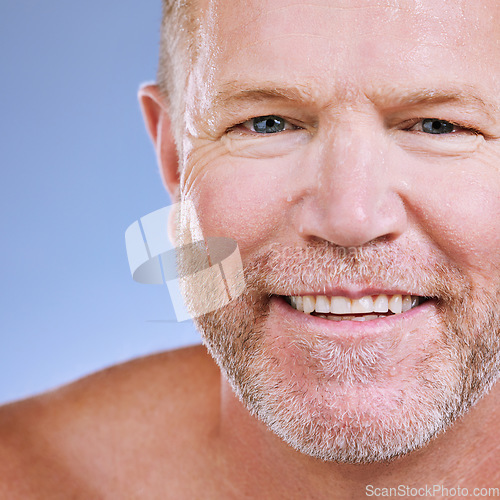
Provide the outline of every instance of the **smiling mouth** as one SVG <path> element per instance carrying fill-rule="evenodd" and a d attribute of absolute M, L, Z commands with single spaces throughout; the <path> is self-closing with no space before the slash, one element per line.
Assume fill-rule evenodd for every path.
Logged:
<path fill-rule="evenodd" d="M 293 308 L 301 312 L 333 321 L 368 321 L 404 313 L 412 309 L 429 300 L 429 297 L 397 294 L 391 295 L 380 294 L 364 296 L 358 299 L 353 299 L 343 296 L 309 295 L 293 296 L 283 297 Z"/>

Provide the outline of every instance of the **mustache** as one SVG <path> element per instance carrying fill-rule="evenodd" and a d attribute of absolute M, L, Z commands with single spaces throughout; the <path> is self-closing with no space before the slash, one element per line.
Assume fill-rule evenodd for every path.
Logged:
<path fill-rule="evenodd" d="M 265 292 L 271 295 L 291 295 L 298 290 L 325 290 L 329 288 L 353 288 L 395 289 L 406 290 L 413 294 L 445 301 L 459 300 L 471 293 L 472 286 L 466 276 L 438 250 L 430 249 L 423 244 L 394 241 L 375 241 L 361 247 L 341 247 L 326 241 L 313 241 L 300 245 L 288 245 L 280 243 L 274 243 L 243 262 L 246 283 L 249 290 Z"/>

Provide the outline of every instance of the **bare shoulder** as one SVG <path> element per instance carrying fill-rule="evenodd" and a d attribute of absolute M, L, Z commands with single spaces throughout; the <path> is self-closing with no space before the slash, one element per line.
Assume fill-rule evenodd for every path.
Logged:
<path fill-rule="evenodd" d="M 219 371 L 204 347 L 195 346 L 138 359 L 106 369 L 52 392 L 0 408 L 0 498 L 40 498 L 40 493 L 45 498 L 106 498 L 98 492 L 135 488 L 136 481 L 147 471 L 151 481 L 155 481 L 153 469 L 164 479 L 183 450 L 201 446 L 216 424 L 219 400 Z M 160 470 L 152 465 L 162 463 Z"/>

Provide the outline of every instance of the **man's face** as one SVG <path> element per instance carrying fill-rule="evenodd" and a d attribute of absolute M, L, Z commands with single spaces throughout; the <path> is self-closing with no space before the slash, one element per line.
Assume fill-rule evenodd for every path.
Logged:
<path fill-rule="evenodd" d="M 441 2 L 316 0 L 303 4 L 299 0 L 206 2 L 201 36 L 202 50 L 188 82 L 181 193 L 195 203 L 204 236 L 229 236 L 238 242 L 246 271 L 247 293 L 226 307 L 196 320 L 208 345 L 245 405 L 294 448 L 322 459 L 356 462 L 394 457 L 423 445 L 478 399 L 498 376 L 500 323 L 500 10 L 494 1 Z"/>

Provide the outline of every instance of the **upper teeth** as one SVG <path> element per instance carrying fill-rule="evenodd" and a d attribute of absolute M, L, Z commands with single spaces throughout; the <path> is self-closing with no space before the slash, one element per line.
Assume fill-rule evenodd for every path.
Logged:
<path fill-rule="evenodd" d="M 336 296 L 330 297 L 322 295 L 315 296 L 311 295 L 297 296 L 289 296 L 292 307 L 307 314 L 314 312 L 325 314 L 353 314 L 358 313 L 365 314 L 373 312 L 382 313 L 391 312 L 397 314 L 407 311 L 418 304 L 418 296 L 396 294 L 390 296 L 383 294 L 378 295 L 367 296 L 357 299 L 352 299 L 342 296 Z"/>

